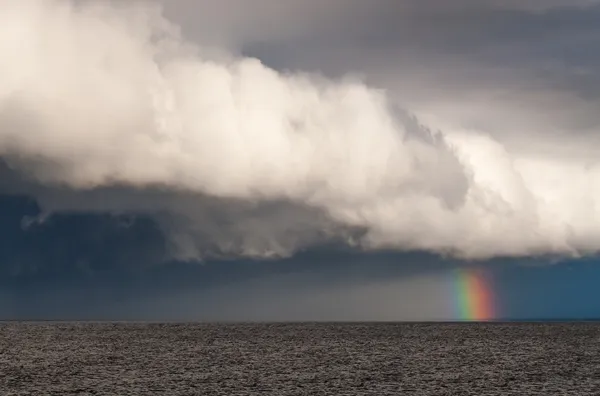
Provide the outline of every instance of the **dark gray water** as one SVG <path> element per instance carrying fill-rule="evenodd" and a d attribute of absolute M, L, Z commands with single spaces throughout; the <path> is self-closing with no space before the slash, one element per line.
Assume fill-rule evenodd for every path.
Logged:
<path fill-rule="evenodd" d="M 156 394 L 177 395 L 519 395 L 600 395 L 600 324 L 243 324 L 137 324 L 51 323 L 37 324 L 9 323 L 0 325 L 0 395 L 86 394 L 103 395 Z"/>

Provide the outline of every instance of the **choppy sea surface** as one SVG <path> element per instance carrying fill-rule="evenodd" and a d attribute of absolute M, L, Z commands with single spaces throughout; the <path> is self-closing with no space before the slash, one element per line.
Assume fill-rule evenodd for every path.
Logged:
<path fill-rule="evenodd" d="M 477 324 L 316 324 L 158 324 L 114 323 L 2 323 L 0 327 L 0 395 L 152 395 L 515 395 L 600 395 L 600 324 L 591 323 Z"/>

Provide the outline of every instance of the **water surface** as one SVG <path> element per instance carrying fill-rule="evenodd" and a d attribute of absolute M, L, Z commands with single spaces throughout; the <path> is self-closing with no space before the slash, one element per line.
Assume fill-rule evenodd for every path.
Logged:
<path fill-rule="evenodd" d="M 600 395 L 600 324 L 590 323 L 390 324 L 314 324 L 146 324 L 124 323 L 0 323 L 0 395 L 84 394 L 105 395 L 152 394 L 179 395 L 510 395 L 548 395 L 555 394 Z"/>

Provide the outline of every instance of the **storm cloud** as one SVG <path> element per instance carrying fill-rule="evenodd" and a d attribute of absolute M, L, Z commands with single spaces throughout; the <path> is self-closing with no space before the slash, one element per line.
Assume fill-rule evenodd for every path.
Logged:
<path fill-rule="evenodd" d="M 594 154 L 598 148 L 595 60 L 575 51 L 565 58 L 560 43 L 553 43 L 553 29 L 561 27 L 564 36 L 595 49 L 598 33 L 589 16 L 600 14 L 593 2 L 495 2 L 374 2 L 276 2 L 225 2 L 220 6 L 188 1 L 157 3 L 41 0 L 25 2 L 0 1 L 0 154 L 4 165 L 3 192 L 30 196 L 41 206 L 36 218 L 27 222 L 29 229 L 60 213 L 131 214 L 151 219 L 166 239 L 164 258 L 194 260 L 217 256 L 274 258 L 290 256 L 299 251 L 324 244 L 342 244 L 361 250 L 427 251 L 464 258 L 512 256 L 593 254 L 600 250 L 600 171 Z"/>

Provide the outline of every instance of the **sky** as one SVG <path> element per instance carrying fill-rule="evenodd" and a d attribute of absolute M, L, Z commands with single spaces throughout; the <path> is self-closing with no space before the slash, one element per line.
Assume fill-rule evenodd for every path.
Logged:
<path fill-rule="evenodd" d="M 600 294 L 594 282 L 599 276 L 600 229 L 599 96 L 600 1 L 422 0 L 255 0 L 172 0 L 168 1 L 34 0 L 26 2 L 0 1 L 0 319 L 179 320 L 381 320 L 576 319 L 600 317 Z"/>

